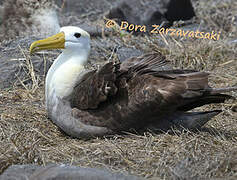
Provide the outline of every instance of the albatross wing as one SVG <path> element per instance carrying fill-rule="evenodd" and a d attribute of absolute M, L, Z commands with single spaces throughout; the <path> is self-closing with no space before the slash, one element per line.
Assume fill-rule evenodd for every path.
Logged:
<path fill-rule="evenodd" d="M 126 131 L 130 129 L 140 129 L 153 124 L 159 124 L 159 129 L 172 125 L 172 123 L 177 124 L 177 119 L 184 117 L 191 122 L 191 118 L 185 114 L 185 111 L 210 103 L 220 103 L 229 98 L 230 96 L 217 93 L 212 95 L 212 90 L 208 85 L 208 74 L 204 72 L 198 72 L 191 70 L 163 70 L 167 63 L 164 58 L 160 53 L 152 53 L 136 58 L 132 58 L 124 62 L 120 66 L 109 63 L 105 64 L 99 71 L 92 71 L 85 75 L 75 88 L 71 98 L 72 112 L 73 117 L 79 120 L 83 123 L 87 125 L 107 128 L 113 132 Z M 195 114 L 193 117 L 204 117 L 204 115 Z M 219 113 L 209 112 L 213 116 Z M 160 121 L 163 124 L 156 123 Z M 207 122 L 206 117 L 205 115 L 205 122 Z"/>

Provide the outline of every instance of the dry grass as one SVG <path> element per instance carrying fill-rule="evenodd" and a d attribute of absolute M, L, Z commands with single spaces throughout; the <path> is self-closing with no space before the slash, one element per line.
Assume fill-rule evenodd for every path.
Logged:
<path fill-rule="evenodd" d="M 135 175 L 142 176 L 147 178 L 154 177 L 158 179 L 187 179 L 201 177 L 205 178 L 214 177 L 237 177 L 237 112 L 231 111 L 232 108 L 237 106 L 237 101 L 232 101 L 218 105 L 211 105 L 212 108 L 218 108 L 224 111 L 208 123 L 201 131 L 195 132 L 173 130 L 159 134 L 154 134 L 150 132 L 143 134 L 127 134 L 120 136 L 115 136 L 85 140 L 81 139 L 74 139 L 66 135 L 57 128 L 47 117 L 44 105 L 44 87 L 40 81 L 40 78 L 34 72 L 32 64 L 27 54 L 22 53 L 26 63 L 26 70 L 33 83 L 29 86 L 17 86 L 0 91 L 0 173 L 11 164 L 26 164 L 30 163 L 44 165 L 51 163 L 66 163 L 86 167 L 98 167 L 116 171 L 128 172 Z M 123 37 L 118 36 L 116 40 L 126 46 L 130 47 L 134 46 L 145 51 L 153 49 L 161 51 L 177 67 L 193 68 L 201 70 L 209 71 L 213 74 L 210 79 L 212 86 L 221 87 L 237 85 L 237 58 L 236 45 L 228 43 L 230 35 L 236 33 L 233 27 L 226 30 L 222 40 L 214 41 L 165 37 L 156 36 L 148 37 L 135 37 L 130 35 Z M 213 27 L 214 20 L 208 18 L 209 10 L 205 8 L 210 1 L 201 1 L 197 6 L 199 18 L 212 26 L 206 28 Z M 224 11 L 217 11 L 218 8 L 224 6 L 229 1 L 224 1 L 222 5 L 217 6 L 215 18 L 223 15 Z M 202 8 L 207 14 L 201 16 Z M 237 93 L 233 91 L 232 95 L 237 98 Z M 217 28 L 226 29 L 222 25 Z M 164 43 L 164 37 L 167 43 Z M 226 14 L 223 19 L 227 18 Z"/>
<path fill-rule="evenodd" d="M 206 27 L 207 30 L 211 31 L 213 30 L 219 32 L 220 30 L 222 34 L 226 37 L 231 37 L 236 38 L 237 34 L 237 2 L 232 0 L 227 0 L 219 1 L 221 0 L 212 1 L 214 0 L 198 1 L 194 0 L 194 4 L 197 17 L 199 18 L 199 22 Z"/>
<path fill-rule="evenodd" d="M 183 167 L 187 171 L 189 176 L 218 177 L 223 177 L 237 175 L 237 152 L 236 113 L 230 111 L 228 106 L 222 105 L 224 112 L 215 118 L 200 132 L 188 132 L 172 131 L 169 133 L 156 134 L 148 133 L 141 135 L 132 134 L 87 140 L 72 139 L 60 131 L 47 117 L 42 103 L 43 95 L 42 87 L 35 92 L 31 94 L 26 90 L 20 88 L 1 92 L 0 101 L 1 120 L 0 123 L 1 133 L 0 164 L 1 170 L 12 164 L 24 164 L 31 163 L 43 165 L 50 163 L 65 163 L 87 167 L 98 167 L 118 171 L 127 171 L 132 174 L 147 177 L 171 178 L 176 173 L 179 177 Z"/>

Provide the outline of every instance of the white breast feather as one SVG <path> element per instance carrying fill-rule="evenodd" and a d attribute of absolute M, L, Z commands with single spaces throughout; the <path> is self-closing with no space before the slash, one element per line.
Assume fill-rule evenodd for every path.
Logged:
<path fill-rule="evenodd" d="M 84 67 L 81 65 L 75 63 L 69 62 L 67 62 L 65 63 L 57 69 L 53 75 L 52 79 L 50 83 L 50 88 L 49 86 L 50 91 L 49 93 L 50 95 L 52 91 L 55 90 L 56 95 L 62 98 L 65 97 L 69 96 L 72 92 L 75 85 L 78 80 L 78 78 L 83 71 L 84 71 Z"/>

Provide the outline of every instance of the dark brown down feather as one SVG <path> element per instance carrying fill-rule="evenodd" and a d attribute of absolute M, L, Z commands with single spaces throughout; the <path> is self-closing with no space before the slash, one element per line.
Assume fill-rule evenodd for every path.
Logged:
<path fill-rule="evenodd" d="M 136 58 L 132 58 L 124 62 L 120 66 L 109 63 L 103 66 L 101 70 L 89 72 L 75 88 L 71 104 L 73 109 L 72 113 L 75 118 L 80 118 L 80 121 L 88 125 L 90 125 L 106 127 L 114 131 L 118 131 L 127 130 L 131 128 L 138 129 L 156 122 L 168 120 L 172 114 L 178 114 L 206 104 L 215 103 L 221 103 L 232 96 L 216 93 L 208 84 L 208 73 L 202 72 L 197 72 L 193 70 L 175 70 L 169 69 L 164 57 L 159 53 L 152 53 Z M 228 88 L 224 90 L 228 91 Z"/>

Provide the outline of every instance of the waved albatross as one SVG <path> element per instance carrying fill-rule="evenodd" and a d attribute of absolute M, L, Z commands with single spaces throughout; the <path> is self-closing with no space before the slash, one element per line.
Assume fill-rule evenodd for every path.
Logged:
<path fill-rule="evenodd" d="M 163 70 L 162 68 L 167 62 L 163 56 L 157 52 L 146 54 L 142 56 L 129 58 L 121 64 L 109 62 L 97 70 L 88 70 L 85 66 L 87 62 L 90 50 L 90 35 L 85 31 L 80 28 L 72 26 L 67 26 L 60 29 L 60 33 L 45 39 L 36 41 L 31 44 L 30 53 L 48 49 L 62 49 L 62 53 L 57 58 L 47 73 L 45 90 L 46 100 L 46 105 L 49 118 L 66 133 L 74 137 L 102 136 L 108 134 L 118 133 L 122 131 L 128 131 L 132 129 L 139 130 L 148 127 L 160 129 L 164 129 L 174 126 L 181 126 L 185 128 L 198 128 L 202 126 L 211 118 L 221 111 L 195 112 L 186 112 L 192 109 L 206 104 L 215 103 L 221 103 L 232 96 L 221 93 L 237 89 L 236 87 L 216 89 L 212 88 L 208 85 L 208 73 L 191 70 Z"/>

